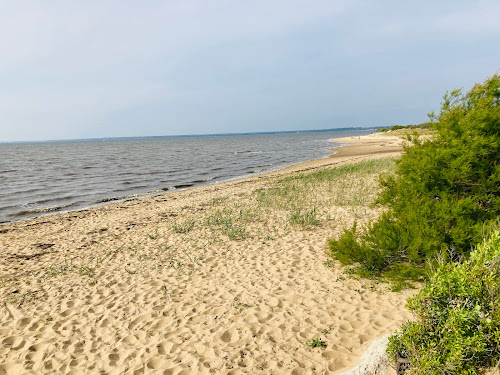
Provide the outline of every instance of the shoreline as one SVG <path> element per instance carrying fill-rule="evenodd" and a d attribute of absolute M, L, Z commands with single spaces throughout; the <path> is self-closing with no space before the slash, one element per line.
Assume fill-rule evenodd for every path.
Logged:
<path fill-rule="evenodd" d="M 378 174 L 391 165 L 385 157 L 398 155 L 394 147 L 382 148 L 387 139 L 366 135 L 372 151 L 361 152 L 356 145 L 344 147 L 348 151 L 267 174 L 140 199 L 103 205 L 85 210 L 57 214 L 5 225 L 0 228 L 0 330 L 0 373 L 84 373 L 101 371 L 112 374 L 146 373 L 257 374 L 340 374 L 358 363 L 372 341 L 392 331 L 411 316 L 404 308 L 405 299 L 415 291 L 391 292 L 385 284 L 354 278 L 325 254 L 327 238 L 337 235 L 356 220 L 362 224 L 378 216 L 382 210 L 369 205 L 377 189 Z M 324 180 L 313 178 L 318 170 L 330 171 L 335 178 Z M 326 341 L 326 348 L 312 348 L 308 343 L 316 337 Z M 342 167 L 365 160 L 361 171 Z"/>
<path fill-rule="evenodd" d="M 50 206 L 39 210 L 48 210 L 36 217 L 4 222 L 0 222 L 0 234 L 2 227 L 18 223 L 24 223 L 54 216 L 83 212 L 110 205 L 121 204 L 126 202 L 137 201 L 159 197 L 167 196 L 181 192 L 188 191 L 237 182 L 270 177 L 276 177 L 292 173 L 301 172 L 332 166 L 345 162 L 351 162 L 360 161 L 367 157 L 376 157 L 374 155 L 397 156 L 401 149 L 401 138 L 396 136 L 380 135 L 376 133 L 368 134 L 370 135 L 336 138 L 330 139 L 330 142 L 338 142 L 343 145 L 327 149 L 331 153 L 319 159 L 308 160 L 267 172 L 256 173 L 249 176 L 236 176 L 227 180 L 203 185 L 163 192 L 158 194 L 147 195 L 148 192 L 131 194 L 139 196 L 121 199 L 114 199 L 75 210 L 50 211 Z"/>

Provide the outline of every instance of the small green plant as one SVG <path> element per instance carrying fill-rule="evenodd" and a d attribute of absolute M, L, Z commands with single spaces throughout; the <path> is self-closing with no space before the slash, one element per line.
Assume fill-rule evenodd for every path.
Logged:
<path fill-rule="evenodd" d="M 240 209 L 239 212 L 239 220 L 246 223 L 250 223 L 254 222 L 261 221 L 262 214 L 261 210 L 257 209 L 256 210 L 252 209 Z"/>
<path fill-rule="evenodd" d="M 78 271 L 79 275 L 86 276 L 90 277 L 88 278 L 93 278 L 94 276 L 94 272 L 95 272 L 94 268 L 92 268 L 88 266 L 81 266 Z"/>
<path fill-rule="evenodd" d="M 312 339 L 307 342 L 307 345 L 311 347 L 311 348 L 315 348 L 319 347 L 320 348 L 326 348 L 327 346 L 326 342 L 324 342 L 321 338 L 317 337 Z"/>
<path fill-rule="evenodd" d="M 121 246 L 115 249 L 107 251 L 105 254 L 105 257 L 109 257 L 108 261 L 109 260 L 112 260 L 119 252 L 123 250 L 124 246 L 124 245 Z"/>
<path fill-rule="evenodd" d="M 235 224 L 233 220 L 232 215 L 233 211 L 228 209 L 221 210 L 217 210 L 214 214 L 208 216 L 206 220 L 207 225 L 213 229 L 217 228 L 219 229 L 232 240 L 244 239 L 248 237 L 248 233 L 246 231 L 246 226 L 243 224 Z"/>
<path fill-rule="evenodd" d="M 317 210 L 315 207 L 303 213 L 301 209 L 298 210 L 292 213 L 289 220 L 291 224 L 296 224 L 300 225 L 305 229 L 311 228 L 311 227 L 319 225 L 319 221 L 317 218 Z"/>
<path fill-rule="evenodd" d="M 223 196 L 221 197 L 217 197 L 213 198 L 211 202 L 212 206 L 215 206 L 220 204 L 227 200 L 228 198 L 227 196 Z"/>
<path fill-rule="evenodd" d="M 237 297 L 235 297 L 233 302 L 233 306 L 237 309 L 241 311 L 244 308 L 249 308 L 253 306 L 251 305 L 243 302 Z"/>
<path fill-rule="evenodd" d="M 69 261 L 65 261 L 64 263 L 60 264 L 55 264 L 48 267 L 42 278 L 49 278 L 56 277 L 60 275 L 65 274 L 69 272 L 73 269 L 73 264 Z"/>
<path fill-rule="evenodd" d="M 176 233 L 187 233 L 193 229 L 195 225 L 195 220 L 191 219 L 187 219 L 180 223 L 175 223 L 173 227 L 173 231 Z"/>
<path fill-rule="evenodd" d="M 407 289 L 409 285 L 403 280 L 397 280 L 390 283 L 390 290 L 393 292 L 398 292 L 404 290 L 402 289 Z"/>
<path fill-rule="evenodd" d="M 343 272 L 344 274 L 349 275 L 354 275 L 356 272 L 357 271 L 353 268 L 346 268 Z"/>
<path fill-rule="evenodd" d="M 161 244 L 159 245 L 158 246 L 158 254 L 161 254 L 169 250 L 173 247 L 173 245 Z"/>
<path fill-rule="evenodd" d="M 148 236 L 151 240 L 155 240 L 158 239 L 158 233 L 156 230 L 155 234 L 149 234 L 148 232 Z"/>
<path fill-rule="evenodd" d="M 248 233 L 246 231 L 246 227 L 247 226 L 243 225 L 234 224 L 223 228 L 223 232 L 232 240 L 239 240 L 244 239 L 248 237 Z"/>
<path fill-rule="evenodd" d="M 324 260 L 323 265 L 328 268 L 334 267 L 333 266 L 333 261 L 331 259 L 329 259 L 325 261 Z"/>
<path fill-rule="evenodd" d="M 334 326 L 335 325 L 329 324 L 331 325 L 327 325 L 329 326 L 321 331 L 321 332 L 326 335 L 330 333 L 332 330 Z"/>
<path fill-rule="evenodd" d="M 233 221 L 231 216 L 232 214 L 232 210 L 225 209 L 223 210 L 218 210 L 213 214 L 209 215 L 206 220 L 207 225 L 210 227 L 225 226 L 229 226 L 233 224 Z"/>

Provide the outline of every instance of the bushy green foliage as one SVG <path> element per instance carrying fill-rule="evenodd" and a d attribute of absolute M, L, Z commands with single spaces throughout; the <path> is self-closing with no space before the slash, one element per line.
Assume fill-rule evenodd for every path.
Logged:
<path fill-rule="evenodd" d="M 435 135 L 426 139 L 410 136 L 394 175 L 385 176 L 381 181 L 383 189 L 377 202 L 389 208 L 377 221 L 369 225 L 363 233 L 356 232 L 355 227 L 338 240 L 330 240 L 330 248 L 333 256 L 346 263 L 360 262 L 364 267 L 376 271 L 386 270 L 396 263 L 407 262 L 418 265 L 451 249 L 457 259 L 467 255 L 474 244 L 480 241 L 484 228 L 500 216 L 500 75 L 496 74 L 481 84 L 477 84 L 465 95 L 458 89 L 445 95 L 440 113 L 436 116 L 432 115 Z"/>
<path fill-rule="evenodd" d="M 353 262 L 361 264 L 366 271 L 376 271 L 384 267 L 385 261 L 381 254 L 381 253 L 374 251 L 365 243 L 363 238 L 359 239 L 357 229 L 357 223 L 354 223 L 353 228 L 344 230 L 343 235 L 337 240 L 329 240 L 330 247 L 336 250 L 335 255 L 336 259 L 340 261 L 344 265 L 352 264 Z"/>
<path fill-rule="evenodd" d="M 400 331 L 390 337 L 388 352 L 393 359 L 398 353 L 410 360 L 412 375 L 476 374 L 479 368 L 494 365 L 500 358 L 500 232 L 496 230 L 490 238 L 477 247 L 470 255 L 468 260 L 460 264 L 442 263 L 419 294 L 409 299 L 407 303 L 408 308 L 415 314 L 418 320 L 406 323 Z"/>

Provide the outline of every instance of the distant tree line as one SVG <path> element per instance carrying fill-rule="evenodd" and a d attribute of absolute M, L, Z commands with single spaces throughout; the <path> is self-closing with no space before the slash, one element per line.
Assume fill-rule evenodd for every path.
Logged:
<path fill-rule="evenodd" d="M 393 131 L 401 129 L 427 129 L 431 128 L 432 124 L 431 122 L 420 123 L 422 124 L 412 125 L 414 124 L 408 125 L 394 125 L 390 127 L 383 128 L 379 128 L 376 132 L 384 132 Z"/>

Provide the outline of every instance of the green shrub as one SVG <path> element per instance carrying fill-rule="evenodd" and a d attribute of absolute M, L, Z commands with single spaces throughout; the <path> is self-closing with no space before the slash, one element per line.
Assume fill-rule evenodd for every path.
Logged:
<path fill-rule="evenodd" d="M 479 368 L 494 365 L 500 358 L 500 232 L 496 230 L 490 238 L 477 247 L 470 255 L 470 259 L 460 264 L 450 263 L 442 263 L 419 294 L 409 299 L 407 303 L 408 308 L 415 314 L 418 320 L 406 323 L 401 330 L 390 337 L 388 352 L 393 359 L 398 353 L 410 360 L 412 375 L 465 374 L 477 374 Z"/>
<path fill-rule="evenodd" d="M 354 263 L 358 263 L 362 266 L 364 271 L 368 271 L 372 273 L 376 273 L 385 266 L 385 261 L 382 253 L 375 251 L 364 243 L 362 239 L 358 239 L 357 227 L 357 223 L 355 223 L 351 229 L 345 229 L 341 237 L 337 240 L 330 239 L 329 242 L 330 249 L 335 249 L 334 255 L 336 259 L 340 261 L 342 265 L 348 265 Z"/>
<path fill-rule="evenodd" d="M 474 244 L 480 241 L 484 228 L 500 216 L 500 75 L 496 74 L 481 84 L 477 84 L 465 95 L 459 89 L 445 95 L 439 115 L 431 115 L 436 134 L 431 138 L 421 140 L 415 135 L 409 137 L 395 174 L 381 178 L 382 191 L 376 202 L 389 209 L 363 232 L 348 231 L 338 240 L 330 241 L 331 254 L 346 264 L 360 262 L 364 268 L 380 272 L 397 263 L 409 263 L 419 265 L 450 249 L 457 259 L 466 256 Z"/>

